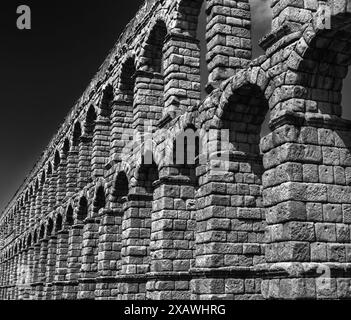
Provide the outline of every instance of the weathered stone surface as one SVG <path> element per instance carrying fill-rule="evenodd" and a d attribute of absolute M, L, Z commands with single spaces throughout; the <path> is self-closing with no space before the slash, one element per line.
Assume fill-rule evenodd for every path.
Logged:
<path fill-rule="evenodd" d="M 0 217 L 0 299 L 259 299 L 350 299 L 351 225 L 351 137 L 350 122 L 342 119 L 341 87 L 351 61 L 351 6 L 344 0 L 316 1 L 272 0 L 272 32 L 260 42 L 266 54 L 251 61 L 250 7 L 247 0 L 229 1 L 220 0 L 206 1 L 207 26 L 207 59 L 208 79 L 201 79 L 200 47 L 197 37 L 197 22 L 203 0 L 147 0 L 127 28 L 87 89 L 77 103 L 38 163 Z M 268 113 L 270 132 L 261 138 L 261 126 Z M 328 19 L 322 15 L 333 7 L 330 28 L 323 25 Z M 208 96 L 201 101 L 201 83 L 207 84 Z M 330 274 L 328 287 L 322 280 Z"/>

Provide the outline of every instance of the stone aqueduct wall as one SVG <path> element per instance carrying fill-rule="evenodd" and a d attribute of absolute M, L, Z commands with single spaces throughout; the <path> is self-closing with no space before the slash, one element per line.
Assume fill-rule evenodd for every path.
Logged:
<path fill-rule="evenodd" d="M 272 0 L 273 16 L 272 32 L 261 42 L 266 54 L 251 61 L 250 8 L 248 0 L 207 0 L 207 58 L 209 74 L 208 97 L 200 102 L 200 48 L 196 35 L 197 21 L 203 0 L 148 0 L 122 35 L 90 85 L 75 106 L 37 165 L 0 217 L 0 298 L 5 299 L 227 299 L 351 298 L 351 122 L 342 119 L 341 90 L 351 59 L 351 3 L 345 0 Z M 200 148 L 197 160 L 183 165 L 172 164 L 172 154 L 178 155 L 176 143 L 188 129 L 208 133 L 209 151 L 205 157 Z M 332 6 L 331 27 L 325 29 L 319 8 Z M 260 127 L 269 110 L 271 133 L 260 140 Z M 222 129 L 229 130 L 228 141 L 221 137 Z"/>

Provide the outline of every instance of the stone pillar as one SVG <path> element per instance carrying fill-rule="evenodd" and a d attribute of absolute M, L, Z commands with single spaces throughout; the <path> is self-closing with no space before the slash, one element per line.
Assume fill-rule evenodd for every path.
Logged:
<path fill-rule="evenodd" d="M 111 144 L 110 157 L 117 161 L 119 160 L 122 153 L 123 149 L 130 140 L 129 140 L 133 135 L 132 129 L 133 117 L 133 99 L 128 96 L 133 94 L 125 95 L 121 92 L 116 98 L 116 100 L 113 104 L 112 108 L 111 140 Z"/>
<path fill-rule="evenodd" d="M 162 114 L 163 118 L 169 114 L 173 118 L 186 112 L 188 108 L 198 104 L 200 101 L 201 90 L 200 77 L 200 52 L 199 41 L 191 36 L 173 33 L 166 36 L 164 50 L 164 63 L 165 67 L 164 76 L 164 106 Z"/>
<path fill-rule="evenodd" d="M 52 299 L 57 300 L 63 300 L 63 294 L 64 286 L 66 278 L 66 275 L 68 271 L 68 266 L 67 262 L 68 258 L 68 249 L 69 245 L 68 243 L 69 235 L 69 231 L 65 230 L 57 232 L 57 241 L 56 262 L 54 280 Z"/>
<path fill-rule="evenodd" d="M 15 264 L 14 269 L 15 267 L 14 274 L 14 280 L 13 282 L 15 287 L 14 288 L 14 293 L 13 298 L 14 300 L 18 300 L 19 298 L 19 290 L 20 274 L 22 258 L 22 253 L 20 252 L 16 254 L 15 259 Z"/>
<path fill-rule="evenodd" d="M 34 227 L 35 227 L 36 223 L 40 223 L 40 221 L 42 217 L 41 212 L 42 214 L 42 208 L 43 190 L 43 186 L 39 186 L 39 188 L 36 195 L 35 211 L 34 214 L 35 215 L 34 219 L 34 223 L 29 226 Z"/>
<path fill-rule="evenodd" d="M 38 212 L 37 211 L 37 216 L 38 220 L 40 220 L 42 214 L 46 214 L 48 212 L 49 200 L 49 190 L 51 175 L 51 173 L 47 173 L 46 179 L 42 187 L 41 200 L 41 205 L 37 206 Z"/>
<path fill-rule="evenodd" d="M 92 165 L 92 174 L 94 178 L 103 177 L 105 165 L 109 157 L 110 149 L 110 129 L 111 124 L 109 118 L 99 115 L 94 129 L 93 142 Z"/>
<path fill-rule="evenodd" d="M 8 277 L 9 273 L 9 259 L 7 258 L 4 262 L 4 276 L 3 287 L 4 293 L 3 291 L 4 300 L 6 300 L 8 299 L 7 296 Z"/>
<path fill-rule="evenodd" d="M 27 227 L 30 227 L 26 225 L 25 208 L 25 206 L 24 206 L 20 208 L 20 216 L 19 229 L 19 233 L 22 234 L 23 234 Z"/>
<path fill-rule="evenodd" d="M 84 135 L 81 138 L 79 146 L 79 158 L 78 169 L 79 167 L 78 187 L 79 189 L 83 189 L 86 185 L 92 181 L 91 172 L 92 147 L 93 145 L 92 140 L 92 136 Z"/>
<path fill-rule="evenodd" d="M 35 264 L 34 255 L 34 247 L 29 247 L 27 253 L 27 263 L 28 269 L 26 273 L 25 284 L 23 295 L 23 300 L 28 300 L 33 299 L 32 294 L 32 286 L 31 286 L 34 280 L 34 266 L 35 268 L 34 262 Z"/>
<path fill-rule="evenodd" d="M 160 171 L 160 180 L 155 183 L 155 188 L 151 224 L 151 240 L 150 244 L 151 258 L 151 277 L 147 284 L 147 291 L 148 299 L 159 299 L 164 300 L 179 299 L 188 300 L 191 295 L 190 291 L 189 272 L 194 263 L 195 226 L 195 212 L 194 189 L 192 180 L 188 177 L 183 175 L 181 168 L 175 167 L 163 167 Z"/>
<path fill-rule="evenodd" d="M 26 250 L 22 250 L 21 255 L 20 263 L 20 267 L 18 271 L 19 276 L 18 283 L 18 300 L 25 300 L 25 289 L 27 284 L 26 282 L 28 275 L 28 249 L 24 249 Z"/>
<path fill-rule="evenodd" d="M 52 174 L 50 178 L 48 192 L 48 209 L 50 213 L 54 208 L 56 204 L 57 185 L 58 177 L 58 173 L 56 169 L 54 167 L 54 171 Z"/>
<path fill-rule="evenodd" d="M 8 289 L 8 300 L 13 300 L 14 287 L 15 273 L 15 256 L 13 256 L 10 258 L 9 267 L 9 272 Z"/>
<path fill-rule="evenodd" d="M 98 256 L 99 234 L 99 228 L 100 220 L 93 218 L 86 218 L 84 225 L 83 233 L 82 252 L 82 262 L 80 271 L 79 286 L 78 299 L 83 299 L 94 300 L 95 298 L 96 281 L 98 268 Z"/>
<path fill-rule="evenodd" d="M 208 18 L 206 39 L 208 43 L 207 45 L 208 51 L 207 57 L 209 73 L 210 73 L 209 80 L 211 83 L 218 84 L 220 81 L 225 80 L 234 75 L 237 70 L 246 68 L 251 61 L 252 54 L 251 37 L 251 18 L 249 0 L 240 0 L 229 3 L 224 1 L 208 1 L 207 10 Z"/>
<path fill-rule="evenodd" d="M 151 260 L 150 251 L 151 223 L 152 200 L 152 196 L 144 193 L 139 194 L 134 191 L 130 191 L 128 198 L 128 202 L 124 203 L 123 208 L 124 210 L 122 228 L 122 249 L 121 253 L 122 259 L 122 269 L 120 273 L 125 279 L 119 289 L 123 299 L 128 300 L 146 300 L 146 275 L 150 270 L 150 264 Z"/>
<path fill-rule="evenodd" d="M 262 143 L 266 172 L 264 178 L 264 200 L 267 207 L 267 233 L 266 260 L 268 264 L 270 276 L 263 283 L 262 290 L 266 298 L 291 299 L 303 298 L 332 299 L 350 297 L 350 278 L 347 271 L 350 260 L 351 245 L 350 238 L 351 189 L 350 185 L 351 159 L 350 145 L 351 137 L 350 129 L 342 126 L 343 122 L 339 120 L 338 129 L 329 127 L 320 128 L 312 126 L 283 125 L 265 138 Z"/>
<path fill-rule="evenodd" d="M 33 260 L 33 269 L 31 283 L 31 288 L 30 299 L 33 300 L 37 300 L 37 283 L 39 282 L 39 278 L 40 258 L 40 253 L 41 245 L 42 244 L 38 243 L 34 245 Z"/>
<path fill-rule="evenodd" d="M 4 264 L 3 259 L 0 259 L 0 300 L 4 300 L 3 293 L 3 284 L 4 268 Z"/>
<path fill-rule="evenodd" d="M 28 200 L 25 204 L 25 227 L 30 227 L 30 200 Z"/>
<path fill-rule="evenodd" d="M 57 205 L 61 206 L 66 195 L 66 183 L 67 179 L 66 175 L 67 163 L 67 158 L 64 154 L 63 156 L 62 154 L 60 163 L 57 170 L 58 171 L 57 186 L 57 195 L 56 197 L 57 201 Z"/>
<path fill-rule="evenodd" d="M 66 185 L 66 198 L 70 198 L 75 195 L 77 191 L 78 183 L 77 185 L 78 175 L 78 170 L 79 152 L 79 148 L 76 146 L 71 146 L 71 150 L 68 152 L 67 165 L 66 178 L 67 176 Z"/>
<path fill-rule="evenodd" d="M 45 283 L 43 299 L 46 300 L 53 300 L 53 284 L 55 276 L 56 263 L 57 243 L 57 235 L 52 235 L 54 236 L 50 236 L 50 238 L 48 242 L 47 255 L 46 273 L 45 276 Z"/>
<path fill-rule="evenodd" d="M 82 260 L 82 252 L 83 230 L 84 226 L 80 224 L 76 224 L 78 225 L 73 225 L 69 231 L 68 250 L 67 264 L 68 266 L 66 277 L 66 282 L 64 289 L 63 295 L 63 299 L 68 300 L 73 300 L 77 299 L 78 287 L 78 280 L 80 275 L 80 271 Z"/>
<path fill-rule="evenodd" d="M 36 220 L 35 221 L 36 217 L 37 204 L 36 202 L 37 198 L 36 194 L 33 194 L 30 198 L 29 214 L 28 220 L 29 218 L 28 225 L 28 226 L 33 227 L 35 226 Z"/>
<path fill-rule="evenodd" d="M 192 282 L 192 299 L 249 299 L 260 298 L 261 279 L 250 271 L 252 267 L 264 261 L 264 247 L 265 213 L 262 201 L 261 178 L 263 169 L 261 157 L 242 153 L 234 153 L 227 159 L 210 159 L 208 163 L 197 167 L 197 174 L 199 181 L 199 188 L 197 192 L 196 239 L 196 260 L 195 267 L 192 271 L 194 278 Z M 244 276 L 243 270 L 246 270 L 246 276 Z M 206 273 L 206 278 L 202 277 Z"/>
<path fill-rule="evenodd" d="M 41 300 L 44 298 L 43 294 L 44 286 L 46 282 L 46 272 L 48 253 L 48 245 L 49 239 L 45 238 L 40 240 L 40 245 L 39 262 L 38 275 L 36 283 L 36 292 L 37 294 L 36 298 L 37 300 Z"/>
<path fill-rule="evenodd" d="M 104 210 L 104 211 L 101 217 L 101 221 L 99 229 L 98 267 L 98 275 L 95 296 L 97 300 L 112 299 L 117 299 L 118 295 L 116 279 L 116 275 L 121 269 L 122 230 L 122 224 L 123 210 Z"/>
<path fill-rule="evenodd" d="M 139 132 L 143 132 L 145 123 L 147 122 L 149 126 L 156 126 L 157 122 L 161 119 L 164 102 L 164 81 L 163 77 L 160 73 L 156 73 L 145 71 L 136 71 L 135 90 L 134 102 L 133 117 L 134 119 L 132 128 Z"/>

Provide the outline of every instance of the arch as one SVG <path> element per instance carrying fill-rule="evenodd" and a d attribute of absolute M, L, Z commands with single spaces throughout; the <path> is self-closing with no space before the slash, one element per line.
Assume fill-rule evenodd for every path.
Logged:
<path fill-rule="evenodd" d="M 62 147 L 62 158 L 67 158 L 69 150 L 70 150 L 70 143 L 68 138 L 67 137 L 64 141 L 64 143 Z"/>
<path fill-rule="evenodd" d="M 45 227 L 44 223 L 43 223 L 40 228 L 39 239 L 39 240 L 44 239 L 45 235 Z"/>
<path fill-rule="evenodd" d="M 46 180 L 46 174 L 45 170 L 43 170 L 41 176 L 40 181 L 40 185 L 43 186 Z"/>
<path fill-rule="evenodd" d="M 114 98 L 114 91 L 113 86 L 109 83 L 108 83 L 103 90 L 101 98 L 100 109 L 100 115 L 105 118 L 109 118 L 111 116 L 112 110 L 112 105 Z"/>
<path fill-rule="evenodd" d="M 79 121 L 77 121 L 74 126 L 73 134 L 72 139 L 72 146 L 75 147 L 79 146 L 80 140 L 82 133 L 81 125 Z"/>
<path fill-rule="evenodd" d="M 135 72 L 136 74 L 135 60 L 134 55 L 126 59 L 122 66 L 121 71 L 118 89 L 119 89 L 119 100 L 124 103 L 125 107 L 127 107 L 128 111 L 133 112 L 133 106 L 135 86 Z"/>
<path fill-rule="evenodd" d="M 60 165 L 61 159 L 60 155 L 58 151 L 58 150 L 55 151 L 54 162 L 54 171 L 56 171 L 57 170 L 59 165 Z"/>
<path fill-rule="evenodd" d="M 47 177 L 52 174 L 53 170 L 52 172 L 52 165 L 50 160 L 47 165 L 46 174 Z"/>
<path fill-rule="evenodd" d="M 101 209 L 105 208 L 106 204 L 106 196 L 104 187 L 101 185 L 97 187 L 95 194 L 93 206 L 94 208 L 94 213 L 98 214 L 100 210 Z"/>
<path fill-rule="evenodd" d="M 127 175 L 124 171 L 120 171 L 122 172 L 119 172 L 115 180 L 114 187 L 112 195 L 113 197 L 112 202 L 119 204 L 121 204 L 125 202 L 127 195 L 128 197 L 129 189 L 129 181 Z"/>
<path fill-rule="evenodd" d="M 81 197 L 79 201 L 78 208 L 77 217 L 78 221 L 82 221 L 83 222 L 88 216 L 88 202 L 86 197 L 84 196 L 82 197 Z"/>
<path fill-rule="evenodd" d="M 33 244 L 37 244 L 38 242 L 38 232 L 36 229 L 33 233 Z"/>
<path fill-rule="evenodd" d="M 63 219 L 61 214 L 59 213 L 56 218 L 55 223 L 55 232 L 58 232 L 62 230 L 63 228 Z"/>
<path fill-rule="evenodd" d="M 144 64 L 142 67 L 143 70 L 154 73 L 163 74 L 164 70 L 164 63 L 163 58 L 164 48 L 164 44 L 168 31 L 165 22 L 162 20 L 157 20 L 151 29 L 151 31 L 143 47 L 143 51 L 142 55 L 145 59 L 144 60 Z"/>
<path fill-rule="evenodd" d="M 90 105 L 86 115 L 84 127 L 84 133 L 89 136 L 92 136 L 94 131 L 96 121 L 97 117 L 96 110 L 95 112 L 95 107 L 92 105 Z"/>
<path fill-rule="evenodd" d="M 269 82 L 269 78 L 266 72 L 260 67 L 255 67 L 245 70 L 238 71 L 226 84 L 222 91 L 216 91 L 204 101 L 204 103 L 200 106 L 198 119 L 195 120 L 196 127 L 200 128 L 204 130 L 208 130 L 211 128 L 220 128 L 220 120 L 223 116 L 224 110 L 229 104 L 231 104 L 236 94 L 242 91 L 242 96 L 246 95 L 244 91 L 251 91 L 250 87 L 255 88 L 254 91 L 260 93 L 263 101 L 269 101 L 270 96 L 267 90 Z M 266 116 L 266 111 L 261 114 Z M 265 102 L 265 108 L 268 102 Z"/>
<path fill-rule="evenodd" d="M 38 192 L 40 186 L 39 185 L 39 179 L 37 178 L 34 183 L 34 191 L 35 193 Z"/>
<path fill-rule="evenodd" d="M 237 90 L 233 96 L 229 98 L 228 103 L 224 109 L 221 119 L 221 128 L 229 130 L 229 144 L 228 146 L 230 151 L 241 151 L 247 154 L 259 155 L 260 153 L 259 145 L 261 136 L 261 127 L 269 109 L 267 100 L 265 99 L 264 94 L 257 85 L 247 84 Z"/>
<path fill-rule="evenodd" d="M 54 222 L 52 218 L 49 218 L 47 225 L 46 234 L 47 236 L 51 236 L 53 231 L 54 231 Z"/>
<path fill-rule="evenodd" d="M 291 84 L 296 86 L 300 86 L 300 90 L 296 90 L 293 94 L 292 98 L 285 102 L 281 108 L 283 112 L 287 112 L 296 114 L 300 113 L 302 117 L 305 112 L 314 114 L 314 117 L 322 120 L 323 116 L 330 116 L 335 120 L 342 117 L 342 88 L 345 77 L 346 78 L 351 61 L 351 48 L 349 44 L 349 40 L 351 36 L 351 13 L 345 1 L 345 6 L 335 5 L 335 1 L 328 1 L 322 5 L 323 10 L 319 10 L 314 14 L 312 22 L 305 26 L 302 36 L 296 42 L 287 61 L 289 68 L 289 76 Z M 297 110 L 293 106 L 293 98 L 298 101 L 307 100 L 313 100 L 312 105 L 311 103 L 301 107 Z M 273 118 L 277 117 L 281 114 L 278 105 L 281 99 L 286 99 L 282 93 L 280 99 L 275 99 L 275 108 Z"/>
<path fill-rule="evenodd" d="M 66 212 L 65 221 L 67 225 L 72 226 L 74 223 L 74 211 L 72 205 L 68 205 Z"/>

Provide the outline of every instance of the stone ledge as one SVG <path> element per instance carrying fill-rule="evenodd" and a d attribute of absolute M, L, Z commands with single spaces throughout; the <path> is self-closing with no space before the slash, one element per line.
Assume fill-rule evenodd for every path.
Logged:
<path fill-rule="evenodd" d="M 256 266 L 255 270 L 261 274 L 264 279 L 283 278 L 316 278 L 322 276 L 327 269 L 329 269 L 331 278 L 351 278 L 351 263 L 338 263 L 328 262 L 324 263 L 310 262 L 305 262 L 303 263 L 284 263 L 264 264 Z"/>

